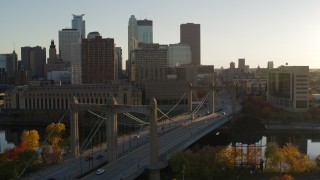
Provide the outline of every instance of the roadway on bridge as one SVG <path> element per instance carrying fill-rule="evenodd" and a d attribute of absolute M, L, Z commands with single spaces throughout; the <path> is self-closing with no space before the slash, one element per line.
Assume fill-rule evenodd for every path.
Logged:
<path fill-rule="evenodd" d="M 84 177 L 83 179 L 108 179 L 112 180 L 129 179 L 133 179 L 140 175 L 147 167 L 149 163 L 150 155 L 150 147 L 149 143 L 134 151 L 129 154 L 124 156 L 116 161 L 101 167 L 106 170 L 104 174 L 98 175 L 94 172 L 90 173 L 89 175 Z M 218 123 L 224 119 L 223 115 L 215 114 L 206 116 L 200 117 L 193 121 L 192 123 L 186 122 L 183 123 L 182 126 L 167 134 L 159 137 L 159 145 L 158 143 L 159 151 L 159 157 L 163 157 L 167 155 L 172 153 L 172 149 L 195 137 L 198 133 L 202 131 L 209 126 L 213 126 Z"/>
<path fill-rule="evenodd" d="M 90 150 L 88 150 L 81 156 L 67 160 L 55 165 L 49 167 L 33 174 L 31 174 L 23 179 L 47 179 L 51 178 L 60 179 L 69 179 L 73 177 L 77 177 L 80 175 L 94 170 L 106 163 L 108 161 L 108 157 L 106 151 L 106 145 L 105 142 L 102 146 L 98 146 Z M 134 132 L 129 135 L 123 136 L 118 136 L 118 153 L 120 157 L 139 147 L 143 144 L 149 143 L 149 131 L 148 126 L 142 130 L 137 132 Z M 176 124 L 170 121 L 166 119 L 166 122 L 158 122 L 158 132 L 165 133 L 172 130 Z M 186 114 L 178 117 L 174 121 L 179 122 L 188 119 Z M 104 157 L 100 159 L 96 158 L 98 154 L 104 154 Z M 92 155 L 92 159 L 86 161 L 85 158 Z M 137 138 L 137 133 L 139 135 Z M 164 129 L 160 127 L 164 127 Z"/>
<path fill-rule="evenodd" d="M 80 157 L 70 159 L 56 165 L 51 166 L 45 169 L 27 177 L 23 177 L 26 179 L 47 179 L 51 178 L 62 179 L 68 179 L 76 177 L 87 172 L 91 172 L 85 179 L 93 178 L 110 179 L 125 178 L 134 179 L 130 176 L 136 176 L 142 173 L 149 162 L 149 129 L 146 128 L 140 132 L 137 139 L 137 135 L 132 133 L 131 135 L 118 137 L 118 153 L 120 157 L 118 160 L 109 164 L 105 165 L 108 159 L 107 154 L 104 150 L 106 149 L 106 145 L 100 146 L 87 151 Z M 197 118 L 193 123 L 186 123 L 191 120 L 190 116 L 181 116 L 174 119 L 175 123 L 167 124 L 171 121 L 167 120 L 167 123 L 159 122 L 158 125 L 158 132 L 163 134 L 165 134 L 159 137 L 159 156 L 161 157 L 176 145 L 190 138 L 195 134 L 202 131 L 204 128 L 212 123 L 219 123 L 217 118 L 213 119 L 218 114 L 213 114 L 211 115 Z M 224 102 L 222 106 L 228 115 L 231 110 L 230 103 Z M 107 171 L 102 175 L 96 175 L 95 170 L 102 166 Z M 101 153 L 105 154 L 103 158 L 99 159 L 96 159 L 97 155 Z M 93 158 L 88 161 L 84 160 L 86 156 L 91 156 L 93 153 Z M 203 115 L 207 111 L 199 111 L 196 116 Z M 222 98 L 228 100 L 230 98 Z"/>

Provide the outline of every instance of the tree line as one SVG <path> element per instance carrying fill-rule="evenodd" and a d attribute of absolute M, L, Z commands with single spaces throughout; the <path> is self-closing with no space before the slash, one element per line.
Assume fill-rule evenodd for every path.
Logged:
<path fill-rule="evenodd" d="M 11 149 L 7 149 L 2 153 L 0 155 L 0 179 L 15 179 L 25 170 L 25 174 L 31 173 L 46 167 L 52 164 L 58 163 L 61 159 L 62 152 L 70 150 L 70 142 L 68 138 L 64 138 L 66 129 L 64 123 L 50 123 L 46 128 L 45 140 L 40 144 L 40 138 L 39 134 L 37 130 L 24 130 L 20 137 L 20 144 Z"/>
<path fill-rule="evenodd" d="M 169 162 L 173 176 L 179 179 L 183 177 L 186 179 L 212 179 L 235 178 L 242 174 L 246 175 L 254 173 L 265 174 L 279 173 L 292 175 L 310 172 L 319 172 L 320 168 L 320 155 L 314 160 L 310 160 L 307 155 L 300 152 L 297 146 L 289 143 L 285 144 L 283 147 L 279 147 L 276 143 L 272 142 L 266 145 L 264 155 L 264 159 L 261 155 L 262 151 L 261 147 L 253 146 L 248 146 L 245 148 L 231 146 L 223 147 L 217 147 L 205 146 L 197 152 L 195 152 L 188 150 L 174 154 L 171 158 Z M 287 175 L 284 179 L 290 179 L 291 176 Z M 282 179 L 279 177 L 275 177 L 272 179 Z"/>

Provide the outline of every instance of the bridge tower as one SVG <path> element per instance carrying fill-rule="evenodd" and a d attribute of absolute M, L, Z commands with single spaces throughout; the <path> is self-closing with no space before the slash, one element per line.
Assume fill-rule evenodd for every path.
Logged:
<path fill-rule="evenodd" d="M 232 96 L 231 94 L 232 98 L 232 113 L 236 113 L 236 84 L 232 84 L 231 90 L 232 92 Z"/>
<path fill-rule="evenodd" d="M 209 87 L 209 92 L 208 99 L 209 97 L 208 104 L 209 113 L 212 114 L 215 112 L 214 95 L 215 95 L 214 90 L 214 83 L 212 83 Z"/>
<path fill-rule="evenodd" d="M 152 98 L 151 102 L 150 103 L 151 110 L 150 125 L 150 164 L 148 168 L 149 175 L 149 179 L 152 180 L 160 180 L 160 169 L 164 168 L 163 167 L 163 164 L 159 162 L 158 149 L 158 141 L 157 122 L 158 116 L 157 114 L 158 110 L 157 106 L 157 102 L 155 98 Z"/>
<path fill-rule="evenodd" d="M 71 155 L 75 157 L 79 155 L 79 132 L 78 115 L 78 111 L 73 109 L 74 108 L 70 108 L 70 123 L 71 141 Z M 73 97 L 72 105 L 73 104 L 77 104 L 79 103 L 76 97 Z"/>
<path fill-rule="evenodd" d="M 110 103 L 111 107 L 111 112 L 107 114 L 106 129 L 107 144 L 108 148 L 108 153 L 109 161 L 111 162 L 117 159 L 118 158 L 117 143 L 117 114 L 116 107 L 117 103 L 115 99 L 113 97 Z"/>
<path fill-rule="evenodd" d="M 208 104 L 209 112 L 210 114 L 214 113 L 215 109 L 214 96 L 215 95 L 214 90 L 214 83 L 213 83 L 209 86 L 208 90 L 209 92 L 208 100 Z M 188 113 L 192 113 L 192 92 L 194 88 L 197 88 L 201 86 L 193 86 L 191 82 L 190 82 L 187 95 L 188 99 Z"/>
<path fill-rule="evenodd" d="M 187 99 L 188 97 L 188 113 L 192 113 L 192 93 L 193 89 L 191 81 L 188 88 Z"/>

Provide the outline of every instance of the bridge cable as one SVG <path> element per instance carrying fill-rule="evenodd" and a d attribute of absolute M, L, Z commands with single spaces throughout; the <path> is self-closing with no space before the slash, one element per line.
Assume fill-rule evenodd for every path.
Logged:
<path fill-rule="evenodd" d="M 101 119 L 100 122 L 98 121 L 97 120 L 98 124 L 97 122 L 98 126 L 95 128 L 97 129 L 93 128 L 90 133 L 91 134 L 93 134 L 89 136 L 89 134 L 87 137 L 85 141 L 81 147 L 80 150 L 80 152 L 83 152 L 88 146 L 91 141 L 92 141 L 93 137 L 94 137 L 101 126 L 102 124 L 107 118 L 105 118 L 89 110 L 88 111 L 88 112 L 96 116 Z M 104 114 L 110 113 L 107 111 Z M 91 133 L 92 132 L 94 133 Z"/>
<path fill-rule="evenodd" d="M 186 94 L 188 90 L 188 88 L 183 94 L 181 98 L 179 100 L 166 114 L 157 119 L 157 121 L 158 121 L 164 117 L 165 117 L 165 115 L 168 115 L 174 108 L 175 110 L 175 107 L 179 104 Z"/>
<path fill-rule="evenodd" d="M 149 123 L 142 120 L 138 118 L 127 112 L 123 112 L 123 114 L 131 119 L 136 121 L 142 124 L 149 124 Z"/>
<path fill-rule="evenodd" d="M 198 103 L 198 106 L 189 114 L 190 115 L 186 117 L 191 117 L 189 116 L 193 115 L 198 112 L 198 111 L 204 103 L 206 100 L 209 94 L 208 92 L 207 94 L 201 101 L 199 105 Z"/>

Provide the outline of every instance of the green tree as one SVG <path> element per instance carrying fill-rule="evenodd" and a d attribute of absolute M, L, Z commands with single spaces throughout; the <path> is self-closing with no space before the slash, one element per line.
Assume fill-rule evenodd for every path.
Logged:
<path fill-rule="evenodd" d="M 185 159 L 185 155 L 184 152 L 179 152 L 173 155 L 172 156 L 169 162 L 171 167 L 172 173 L 173 171 L 174 176 L 179 177 L 181 176 L 181 173 L 183 169 L 183 165 L 185 168 L 188 164 L 188 162 L 186 158 Z"/>
<path fill-rule="evenodd" d="M 280 158 L 279 149 L 278 145 L 274 142 L 269 142 L 271 143 L 268 143 L 265 150 L 266 166 L 266 170 L 269 171 L 277 171 L 279 170 L 279 166 Z"/>
<path fill-rule="evenodd" d="M 1 159 L 0 166 L 0 179 L 16 179 L 18 175 L 18 170 L 16 162 L 12 161 L 14 160 L 3 159 L 2 161 Z"/>

